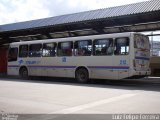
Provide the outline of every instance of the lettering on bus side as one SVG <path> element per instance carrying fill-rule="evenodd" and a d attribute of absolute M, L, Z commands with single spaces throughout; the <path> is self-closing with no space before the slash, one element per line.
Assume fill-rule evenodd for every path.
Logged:
<path fill-rule="evenodd" d="M 62 62 L 67 62 L 67 61 L 66 57 L 62 57 Z"/>
<path fill-rule="evenodd" d="M 41 62 L 39 61 L 23 61 L 22 59 L 18 61 L 19 65 L 25 64 L 29 65 L 34 64 L 39 64 Z"/>
<path fill-rule="evenodd" d="M 125 60 L 120 60 L 120 65 L 127 65 L 127 61 Z"/>
<path fill-rule="evenodd" d="M 28 65 L 35 64 L 39 64 L 41 62 L 39 61 L 26 61 L 26 64 L 30 64 Z"/>
<path fill-rule="evenodd" d="M 148 56 L 147 53 L 145 53 L 141 51 L 136 51 L 135 54 L 135 56 L 139 57 L 139 56 L 143 57 L 147 57 Z"/>
<path fill-rule="evenodd" d="M 19 65 L 23 64 L 25 62 L 22 60 L 20 60 L 18 61 Z"/>

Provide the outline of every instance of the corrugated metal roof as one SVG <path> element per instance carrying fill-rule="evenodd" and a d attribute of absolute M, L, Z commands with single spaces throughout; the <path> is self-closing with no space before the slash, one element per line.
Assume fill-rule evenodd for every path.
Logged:
<path fill-rule="evenodd" d="M 145 13 L 156 11 L 160 11 L 160 0 L 150 0 L 152 1 L 148 1 L 137 3 L 126 5 L 115 7 L 108 8 L 95 10 L 83 12 L 71 14 L 59 16 L 42 19 L 35 20 L 23 22 L 16 23 L 4 25 L 0 25 L 0 32 L 8 31 L 25 29 L 41 27 L 53 25 L 60 25 L 73 23 L 78 22 L 83 22 L 92 20 L 96 20 L 105 19 L 109 18 L 122 16 L 131 15 Z"/>

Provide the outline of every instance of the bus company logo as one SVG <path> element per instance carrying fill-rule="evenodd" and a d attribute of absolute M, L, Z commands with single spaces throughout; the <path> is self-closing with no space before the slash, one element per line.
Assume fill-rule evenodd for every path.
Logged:
<path fill-rule="evenodd" d="M 26 61 L 27 66 L 28 65 L 39 64 L 40 64 L 40 61 Z"/>
<path fill-rule="evenodd" d="M 18 61 L 19 65 L 23 64 L 25 62 L 22 60 L 20 60 Z"/>

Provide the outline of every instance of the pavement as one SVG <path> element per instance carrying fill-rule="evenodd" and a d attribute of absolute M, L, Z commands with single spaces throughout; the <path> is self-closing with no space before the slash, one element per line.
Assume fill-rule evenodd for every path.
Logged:
<path fill-rule="evenodd" d="M 160 114 L 160 78 L 156 77 L 149 77 L 149 78 L 130 80 L 132 79 L 116 81 L 112 80 L 96 80 L 89 84 L 81 84 L 74 81 L 74 79 L 62 78 L 34 78 L 30 80 L 22 80 L 18 78 L 12 78 L 2 77 L 0 80 L 0 112 L 3 114 L 7 113 L 12 114 L 36 114 L 47 115 L 45 114 L 56 115 L 85 114 L 119 114 Z M 48 120 L 54 116 L 48 116 Z M 76 118 L 72 116 L 73 119 Z M 93 117 L 89 119 L 93 119 Z"/>

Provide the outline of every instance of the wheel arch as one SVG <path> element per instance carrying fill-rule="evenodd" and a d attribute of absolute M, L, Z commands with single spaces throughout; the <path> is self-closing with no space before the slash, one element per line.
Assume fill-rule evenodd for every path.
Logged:
<path fill-rule="evenodd" d="M 90 78 L 90 71 L 88 67 L 84 66 L 80 66 L 76 67 L 76 68 L 74 72 L 74 78 L 76 78 L 76 71 L 80 69 L 86 69 L 88 73 L 88 77 Z"/>
<path fill-rule="evenodd" d="M 22 66 L 20 66 L 19 69 L 19 73 L 20 75 L 20 71 L 24 68 L 27 69 L 29 75 L 28 67 L 24 65 Z"/>

